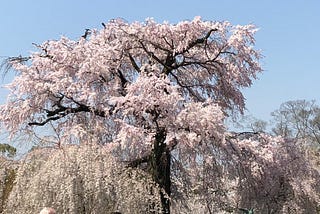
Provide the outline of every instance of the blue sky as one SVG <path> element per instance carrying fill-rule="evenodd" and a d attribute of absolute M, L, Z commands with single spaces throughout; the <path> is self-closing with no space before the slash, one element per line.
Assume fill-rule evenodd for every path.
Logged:
<path fill-rule="evenodd" d="M 320 1 L 316 0 L 231 0 L 199 0 L 195 1 L 181 0 L 160 0 L 156 1 L 138 0 L 116 0 L 112 1 L 86 0 L 34 0 L 28 1 L 14 0 L 0 1 L 0 59 L 9 56 L 25 55 L 34 49 L 31 43 L 41 43 L 46 40 L 57 39 L 62 35 L 71 38 L 77 38 L 82 35 L 85 28 L 102 28 L 101 23 L 117 17 L 123 18 L 129 21 L 144 21 L 146 17 L 154 17 L 157 22 L 167 21 L 174 23 L 183 20 L 190 20 L 199 15 L 206 20 L 215 20 L 220 21 L 227 20 L 234 24 L 245 24 L 252 23 L 261 28 L 256 37 L 257 45 L 265 57 L 261 62 L 265 72 L 259 76 L 259 80 L 255 81 L 252 87 L 244 90 L 247 101 L 247 108 L 253 116 L 267 120 L 270 118 L 270 112 L 278 108 L 281 103 L 289 100 L 304 99 L 310 100 L 312 99 L 319 100 L 320 84 L 319 52 L 320 48 Z M 5 90 L 0 89 L 0 102 L 4 103 L 6 94 Z M 12 80 L 12 76 L 8 75 L 4 83 Z"/>

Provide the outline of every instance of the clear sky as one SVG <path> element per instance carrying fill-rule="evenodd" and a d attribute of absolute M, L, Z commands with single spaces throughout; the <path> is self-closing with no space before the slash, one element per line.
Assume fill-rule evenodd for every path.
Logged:
<path fill-rule="evenodd" d="M 233 24 L 247 24 L 252 23 L 257 25 L 260 29 L 256 36 L 257 46 L 262 52 L 265 57 L 261 62 L 265 72 L 259 76 L 259 80 L 255 81 L 252 87 L 244 90 L 247 101 L 247 108 L 252 115 L 258 118 L 268 120 L 271 111 L 277 109 L 282 102 L 299 99 L 315 100 L 319 101 L 320 81 L 320 1 L 316 0 L 195 0 L 113 0 L 34 0 L 27 1 L 21 0 L 5 0 L 0 2 L 0 59 L 9 56 L 27 55 L 33 48 L 32 43 L 41 43 L 46 40 L 57 39 L 62 35 L 71 38 L 77 38 L 83 34 L 85 28 L 102 28 L 101 22 L 106 22 L 111 19 L 121 17 L 128 21 L 144 21 L 146 17 L 154 17 L 157 22 L 167 21 L 174 23 L 183 20 L 191 20 L 195 16 L 201 16 L 206 20 L 229 21 Z M 4 89 L 0 89 L 0 102 L 4 103 L 6 94 Z M 5 82 L 12 80 L 12 76 L 7 76 Z"/>

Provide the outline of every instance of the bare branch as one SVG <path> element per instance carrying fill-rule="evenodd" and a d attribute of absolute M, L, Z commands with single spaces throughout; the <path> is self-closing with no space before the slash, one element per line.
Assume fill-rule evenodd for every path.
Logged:
<path fill-rule="evenodd" d="M 54 105 L 58 106 L 58 108 L 54 110 L 49 110 L 45 109 L 45 110 L 47 114 L 47 119 L 41 122 L 36 122 L 38 121 L 28 123 L 28 125 L 32 126 L 36 125 L 37 126 L 42 126 L 48 123 L 48 122 L 57 120 L 62 118 L 70 114 L 75 114 L 81 112 L 92 112 L 94 115 L 102 117 L 106 117 L 107 115 L 104 111 L 96 109 L 80 103 L 71 98 L 68 99 L 70 99 L 79 106 L 75 108 L 70 107 L 66 107 L 61 104 L 61 100 L 59 101 L 60 102 Z M 112 113 L 113 108 L 111 108 L 109 112 L 109 114 L 113 114 Z"/>
<path fill-rule="evenodd" d="M 85 33 L 81 36 L 82 38 L 87 39 L 88 35 L 89 37 L 91 33 L 91 30 L 89 29 L 85 29 Z"/>
<path fill-rule="evenodd" d="M 150 155 L 150 154 L 143 157 L 130 161 L 129 162 L 128 167 L 136 168 L 137 167 L 144 163 L 147 163 L 150 159 Z"/>
<path fill-rule="evenodd" d="M 212 32 L 214 32 L 218 30 L 219 29 L 211 29 L 204 37 L 196 39 L 197 40 L 193 41 L 190 43 L 189 44 L 186 49 L 182 50 L 181 52 L 177 52 L 176 55 L 178 55 L 186 52 L 197 45 L 206 42 L 207 39 L 211 36 Z"/>
<path fill-rule="evenodd" d="M 129 58 L 131 62 L 131 63 L 136 71 L 140 73 L 141 73 L 141 71 L 139 67 L 130 53 L 128 53 Z"/>

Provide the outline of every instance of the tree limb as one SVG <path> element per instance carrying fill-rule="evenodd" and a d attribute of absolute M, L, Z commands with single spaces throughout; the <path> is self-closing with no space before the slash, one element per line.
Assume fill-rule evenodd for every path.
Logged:
<path fill-rule="evenodd" d="M 216 31 L 219 29 L 211 29 L 204 37 L 196 39 L 197 40 L 193 41 L 190 43 L 189 44 L 186 49 L 182 50 L 182 52 L 178 53 L 175 54 L 178 55 L 186 52 L 195 46 L 199 44 L 201 44 L 205 42 L 211 35 L 211 33 Z"/>
<path fill-rule="evenodd" d="M 141 73 L 141 71 L 139 67 L 130 53 L 128 53 L 129 58 L 132 65 L 133 65 L 134 69 L 140 73 Z"/>
<path fill-rule="evenodd" d="M 148 154 L 150 155 L 147 155 L 143 157 L 130 161 L 128 165 L 126 166 L 130 167 L 135 168 L 142 164 L 142 163 L 146 163 L 150 160 L 150 156 L 152 155 Z"/>
<path fill-rule="evenodd" d="M 42 126 L 48 123 L 48 122 L 57 120 L 66 116 L 70 114 L 73 114 L 81 112 L 91 112 L 95 115 L 102 117 L 106 117 L 107 115 L 104 111 L 98 110 L 88 106 L 75 101 L 72 99 L 78 106 L 79 104 L 79 106 L 75 108 L 62 106 L 61 103 L 57 104 L 58 108 L 59 109 L 51 110 L 45 110 L 47 114 L 47 119 L 41 122 L 37 122 L 37 121 L 28 123 L 29 126 L 34 126 L 34 125 L 38 126 Z M 110 114 L 112 113 L 112 109 L 111 108 L 109 112 Z"/>

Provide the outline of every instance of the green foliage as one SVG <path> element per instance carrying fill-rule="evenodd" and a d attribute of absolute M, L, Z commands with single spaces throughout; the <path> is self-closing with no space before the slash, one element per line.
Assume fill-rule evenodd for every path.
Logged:
<path fill-rule="evenodd" d="M 10 145 L 5 143 L 6 144 L 0 144 L 0 153 L 4 156 L 9 158 L 13 158 L 16 154 L 16 148 Z"/>
<path fill-rule="evenodd" d="M 5 207 L 6 203 L 13 188 L 15 179 L 16 177 L 16 169 L 9 168 L 6 168 L 4 172 L 5 173 L 3 182 L 0 182 L 0 189 L 1 193 L 0 202 L 0 213 L 2 213 Z"/>
<path fill-rule="evenodd" d="M 254 210 L 252 209 L 247 209 L 239 208 L 239 210 L 246 214 L 254 214 Z"/>

